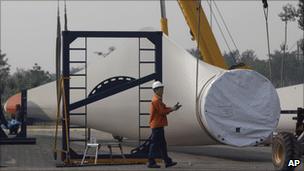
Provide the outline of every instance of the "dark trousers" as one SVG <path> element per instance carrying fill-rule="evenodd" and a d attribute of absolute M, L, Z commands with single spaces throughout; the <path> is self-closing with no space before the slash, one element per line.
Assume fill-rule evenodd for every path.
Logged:
<path fill-rule="evenodd" d="M 167 151 L 167 144 L 165 138 L 164 132 L 164 128 L 162 127 L 160 128 L 152 128 L 151 142 L 149 148 L 149 164 L 154 164 L 156 163 L 154 159 L 155 159 L 160 152 L 161 156 L 165 163 L 171 163 L 172 161 L 172 159 L 168 156 Z"/>

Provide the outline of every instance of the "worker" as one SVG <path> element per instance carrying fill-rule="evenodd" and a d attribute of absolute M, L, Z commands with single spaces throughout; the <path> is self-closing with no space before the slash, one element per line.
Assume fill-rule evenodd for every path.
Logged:
<path fill-rule="evenodd" d="M 152 86 L 154 93 L 150 107 L 150 121 L 149 123 L 152 130 L 152 133 L 150 138 L 149 155 L 149 159 L 148 168 L 160 168 L 160 166 L 156 164 L 155 159 L 157 157 L 156 155 L 160 153 L 162 158 L 163 159 L 165 163 L 165 167 L 169 167 L 173 166 L 177 164 L 177 162 L 173 162 L 171 158 L 168 156 L 167 151 L 167 146 L 165 138 L 164 129 L 164 127 L 168 125 L 167 119 L 167 115 L 172 112 L 177 110 L 182 106 L 178 103 L 171 108 L 166 106 L 163 102 L 162 100 L 164 87 L 162 83 L 159 81 L 155 81 Z"/>

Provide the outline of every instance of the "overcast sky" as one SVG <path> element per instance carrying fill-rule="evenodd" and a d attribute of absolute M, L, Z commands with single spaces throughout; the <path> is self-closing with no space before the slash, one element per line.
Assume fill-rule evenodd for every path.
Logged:
<path fill-rule="evenodd" d="M 54 72 L 56 29 L 57 1 L 1 1 L 1 50 L 6 53 L 13 71 L 17 68 L 30 68 L 36 62 L 48 71 Z M 67 1 L 68 15 L 68 24 L 69 30 L 86 31 L 84 30 L 105 31 L 113 30 L 118 31 L 134 31 L 139 30 L 145 27 L 152 27 L 159 31 L 160 7 L 158 0 L 152 1 L 128 1 Z M 261 0 L 258 1 L 216 1 L 217 4 L 224 16 L 225 20 L 238 47 L 241 52 L 247 49 L 253 49 L 257 54 L 259 58 L 266 59 L 267 50 L 265 24 Z M 167 9 L 167 17 L 169 21 L 169 33 L 171 38 L 181 46 L 186 49 L 192 48 L 196 46 L 195 42 L 191 41 L 189 30 L 181 11 L 176 1 L 166 1 Z M 271 50 L 278 49 L 284 38 L 284 25 L 278 16 L 284 4 L 290 3 L 297 7 L 297 1 L 282 1 L 269 1 L 269 17 L 271 45 Z M 301 38 L 303 33 L 298 28 L 297 22 L 289 23 L 288 40 L 288 46 L 291 48 L 297 40 Z M 213 30 L 222 52 L 229 51 L 223 39 L 213 18 Z M 208 17 L 210 15 L 209 8 L 206 1 L 201 2 Z M 61 15 L 63 11 L 63 2 L 61 2 Z M 235 49 L 230 40 L 229 44 L 232 49 Z M 220 16 L 216 14 L 217 19 L 220 21 Z M 227 39 L 229 34 L 226 34 Z"/>

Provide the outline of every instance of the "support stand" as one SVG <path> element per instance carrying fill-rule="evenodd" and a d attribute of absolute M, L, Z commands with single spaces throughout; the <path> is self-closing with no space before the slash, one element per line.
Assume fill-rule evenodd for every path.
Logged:
<path fill-rule="evenodd" d="M 141 87 L 142 84 L 155 80 L 162 81 L 162 32 L 131 32 L 127 31 L 121 32 L 103 31 L 99 32 L 91 31 L 65 31 L 62 33 L 63 37 L 63 42 L 62 75 L 64 79 L 63 87 L 64 91 L 64 100 L 63 109 L 67 110 L 62 115 L 62 150 L 61 161 L 63 162 L 63 166 L 72 166 L 79 165 L 84 154 L 78 154 L 70 147 L 70 143 L 76 141 L 81 141 L 85 143 L 88 141 L 87 137 L 80 139 L 73 139 L 70 135 L 70 130 L 78 127 L 74 127 L 70 122 L 70 118 L 76 115 L 80 115 L 84 116 L 84 121 L 86 122 L 87 113 L 76 113 L 70 112 L 81 107 L 86 107 L 87 105 L 114 95 L 135 87 L 139 87 L 139 89 L 152 89 L 148 87 Z M 70 90 L 76 88 L 70 85 L 70 80 L 74 77 L 84 77 L 85 85 L 82 89 L 86 91 L 87 74 L 86 70 L 87 56 L 87 38 L 134 38 L 139 40 L 139 53 L 143 51 L 149 51 L 154 52 L 155 61 L 142 61 L 139 54 L 139 66 L 143 64 L 154 64 L 154 73 L 143 77 L 139 72 L 139 79 L 122 76 L 118 76 L 110 78 L 96 86 L 92 92 L 85 98 L 71 104 L 70 98 L 71 94 Z M 134 150 L 129 154 L 124 154 L 124 158 L 119 155 L 98 155 L 98 164 L 143 164 L 147 162 L 148 155 L 146 145 L 145 148 L 138 148 Z M 70 73 L 70 63 L 85 63 L 85 74 L 74 74 Z M 76 61 L 71 58 L 70 51 L 84 51 L 85 57 L 85 61 Z M 84 47 L 78 48 L 71 48 L 70 44 L 78 38 L 84 38 Z M 148 39 L 155 47 L 151 49 L 141 47 L 140 43 L 140 39 Z M 146 141 L 146 139 L 142 139 L 140 133 L 142 128 L 150 128 L 140 124 L 139 127 L 139 141 Z M 146 103 L 151 101 L 139 99 L 139 103 Z M 146 115 L 139 110 L 139 121 L 141 115 Z M 80 128 L 88 129 L 86 124 Z M 93 161 L 89 163 L 95 163 Z"/>

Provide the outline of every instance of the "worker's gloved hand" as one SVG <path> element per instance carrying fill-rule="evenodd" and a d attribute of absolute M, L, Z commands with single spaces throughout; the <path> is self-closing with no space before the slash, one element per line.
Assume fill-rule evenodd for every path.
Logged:
<path fill-rule="evenodd" d="M 176 111 L 183 105 L 178 104 L 180 103 L 178 101 L 177 104 L 176 103 L 172 109 L 174 110 L 172 111 Z"/>

